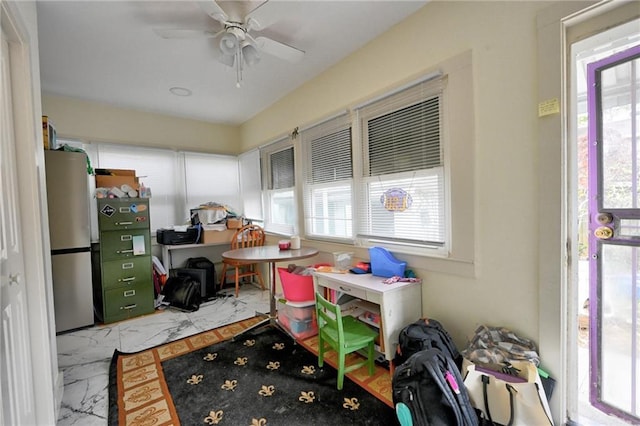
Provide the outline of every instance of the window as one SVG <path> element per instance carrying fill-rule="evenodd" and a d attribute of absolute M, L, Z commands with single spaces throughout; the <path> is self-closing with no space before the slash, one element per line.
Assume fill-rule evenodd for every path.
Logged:
<path fill-rule="evenodd" d="M 244 214 L 246 218 L 263 226 L 262 190 L 261 181 L 261 175 L 260 154 L 259 150 L 255 149 L 239 156 L 240 184 L 240 191 L 244 206 Z"/>
<path fill-rule="evenodd" d="M 265 231 L 286 235 L 292 235 L 296 233 L 297 212 L 295 193 L 294 149 L 288 137 L 261 149 L 261 155 L 266 166 L 264 171 L 265 175 L 263 181 L 265 185 Z"/>
<path fill-rule="evenodd" d="M 186 198 L 185 202 L 187 207 L 186 214 L 191 209 L 208 202 L 215 202 L 226 206 L 236 213 L 242 214 L 242 200 L 239 194 L 239 182 L 238 159 L 232 156 L 187 152 L 183 153 L 184 163 L 185 189 Z"/>
<path fill-rule="evenodd" d="M 303 187 L 305 232 L 308 237 L 344 239 L 351 240 L 353 235 L 352 198 L 353 175 L 352 152 L 352 133 L 350 117 L 347 113 L 339 117 L 327 121 L 302 132 L 302 145 L 305 167 Z"/>
<path fill-rule="evenodd" d="M 444 81 L 440 78 L 433 80 L 428 80 L 357 109 L 362 140 L 362 174 L 358 183 L 358 223 L 357 236 L 364 245 L 378 243 L 397 244 L 408 246 L 439 248 L 446 247 L 445 178 L 442 143 L 442 109 Z"/>
<path fill-rule="evenodd" d="M 103 143 L 86 143 L 59 139 L 60 143 L 83 149 L 87 152 L 93 168 L 134 169 L 139 180 L 152 190 L 150 201 L 150 224 L 152 233 L 161 228 L 188 223 L 190 209 L 210 201 L 224 204 L 242 214 L 243 200 L 239 193 L 238 158 L 234 156 L 187 152 L 177 152 L 167 149 L 159 149 Z M 98 240 L 96 205 L 92 202 L 92 241 Z M 215 184 L 224 181 L 224 185 Z"/>

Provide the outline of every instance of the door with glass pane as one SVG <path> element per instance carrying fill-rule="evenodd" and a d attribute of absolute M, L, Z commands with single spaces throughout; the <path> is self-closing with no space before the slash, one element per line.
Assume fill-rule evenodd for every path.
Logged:
<path fill-rule="evenodd" d="M 640 421 L 640 148 L 640 45 L 588 65 L 589 144 L 590 292 L 590 399 L 592 404 L 603 411 L 636 422 Z"/>

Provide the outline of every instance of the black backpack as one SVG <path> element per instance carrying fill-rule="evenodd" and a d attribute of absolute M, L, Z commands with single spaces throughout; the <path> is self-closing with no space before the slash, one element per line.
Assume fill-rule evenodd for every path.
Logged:
<path fill-rule="evenodd" d="M 196 281 L 191 277 L 187 275 L 177 275 L 168 278 L 162 290 L 162 295 L 164 295 L 163 302 L 168 303 L 170 307 L 185 311 L 193 312 L 198 310 L 201 302 L 200 287 L 200 283 Z"/>
<path fill-rule="evenodd" d="M 407 420 L 400 424 L 411 424 L 415 426 L 477 426 L 479 421 L 475 410 L 472 406 L 462 377 L 454 361 L 440 350 L 436 348 L 431 348 L 415 353 L 395 369 L 392 379 L 392 398 L 399 420 Z"/>
<path fill-rule="evenodd" d="M 450 335 L 444 328 L 441 323 L 436 320 L 427 318 L 423 318 L 403 328 L 399 333 L 397 351 L 394 361 L 394 365 L 398 366 L 404 362 L 411 356 L 420 351 L 431 348 L 437 348 L 454 361 L 460 371 L 462 361 L 462 357 L 455 345 Z"/>

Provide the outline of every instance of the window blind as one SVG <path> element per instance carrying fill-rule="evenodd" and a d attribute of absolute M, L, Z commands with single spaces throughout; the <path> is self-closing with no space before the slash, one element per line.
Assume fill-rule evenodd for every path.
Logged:
<path fill-rule="evenodd" d="M 261 185 L 261 172 L 260 155 L 259 150 L 255 149 L 239 156 L 240 184 L 240 191 L 243 202 L 243 213 L 245 217 L 251 220 L 259 222 L 263 222 L 263 217 Z"/>
<path fill-rule="evenodd" d="M 304 196 L 303 205 L 306 235 L 310 237 L 320 237 L 349 239 L 353 236 L 352 197 L 353 176 L 352 157 L 352 130 L 349 114 L 344 114 L 305 130 L 301 133 L 302 139 L 302 149 L 305 160 L 303 192 Z"/>
<path fill-rule="evenodd" d="M 295 194 L 295 176 L 294 149 L 291 141 L 288 137 L 279 140 L 260 149 L 261 160 L 266 166 L 263 172 L 264 198 L 264 227 L 266 231 L 286 235 L 292 235 L 296 233 L 297 213 Z"/>
<path fill-rule="evenodd" d="M 445 240 L 445 187 L 442 146 L 441 119 L 444 82 L 439 79 L 423 82 L 360 108 L 358 114 L 363 143 L 362 158 L 363 172 L 358 184 L 358 237 L 371 242 L 385 242 L 409 245 L 442 247 Z"/>
<path fill-rule="evenodd" d="M 233 156 L 188 152 L 184 152 L 184 166 L 186 203 L 187 209 L 185 214 L 189 214 L 189 210 L 207 202 L 215 202 L 229 207 L 236 213 L 240 214 L 242 209 L 242 200 L 239 194 L 240 190 L 239 180 L 238 159 Z"/>

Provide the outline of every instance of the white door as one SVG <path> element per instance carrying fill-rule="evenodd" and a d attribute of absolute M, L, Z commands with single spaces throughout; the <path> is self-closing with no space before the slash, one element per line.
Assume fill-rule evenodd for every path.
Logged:
<path fill-rule="evenodd" d="M 15 148 L 16 144 L 13 128 L 13 109 L 11 91 L 10 58 L 8 41 L 4 31 L 0 31 L 1 56 L 0 71 L 0 297 L 1 317 L 0 340 L 0 398 L 2 402 L 0 409 L 0 425 L 35 425 L 34 395 L 28 334 L 26 286 L 18 207 L 17 181 Z"/>

